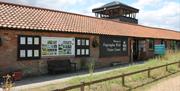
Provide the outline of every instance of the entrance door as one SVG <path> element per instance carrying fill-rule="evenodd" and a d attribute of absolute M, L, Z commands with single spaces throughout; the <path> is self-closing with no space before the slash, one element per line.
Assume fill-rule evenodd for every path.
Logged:
<path fill-rule="evenodd" d="M 133 47 L 133 61 L 137 61 L 138 59 L 139 49 L 138 51 L 139 45 L 138 47 L 139 41 L 135 39 L 134 38 Z"/>

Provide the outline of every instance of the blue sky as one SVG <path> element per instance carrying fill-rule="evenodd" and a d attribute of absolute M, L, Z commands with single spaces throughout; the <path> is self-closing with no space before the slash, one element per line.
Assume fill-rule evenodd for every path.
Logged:
<path fill-rule="evenodd" d="M 139 20 L 139 24 L 148 26 L 164 28 L 171 29 L 178 31 L 180 31 L 180 0 L 116 0 L 129 5 L 137 8 L 141 10 L 140 11 L 137 17 Z M 86 15 L 93 16 L 95 15 L 91 12 L 92 8 L 100 7 L 100 6 L 110 2 L 115 1 L 113 0 L 0 0 L 1 1 L 11 2 L 16 3 L 28 5 L 41 7 L 59 10 L 64 11 L 72 12 L 81 14 Z"/>

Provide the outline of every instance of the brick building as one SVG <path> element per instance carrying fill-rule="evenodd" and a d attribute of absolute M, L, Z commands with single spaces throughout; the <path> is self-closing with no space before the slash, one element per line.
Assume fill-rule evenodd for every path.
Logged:
<path fill-rule="evenodd" d="M 141 25 L 138 25 L 138 22 L 135 16 L 139 11 L 139 10 L 123 4 L 118 2 L 112 2 L 103 6 L 92 10 L 95 12 L 97 17 L 93 17 L 87 16 L 66 12 L 53 10 L 42 8 L 20 5 L 8 3 L 0 2 L 0 67 L 1 71 L 4 71 L 12 69 L 21 69 L 25 76 L 45 74 L 48 72 L 47 67 L 47 61 L 68 59 L 72 62 L 77 63 L 77 69 L 80 69 L 84 67 L 93 60 L 95 60 L 95 67 L 103 67 L 110 66 L 113 62 L 120 63 L 129 63 L 138 60 L 143 60 L 154 56 L 154 46 L 157 45 L 164 44 L 166 47 L 166 49 L 176 49 L 180 48 L 180 33 L 172 30 L 157 28 L 149 27 Z"/>

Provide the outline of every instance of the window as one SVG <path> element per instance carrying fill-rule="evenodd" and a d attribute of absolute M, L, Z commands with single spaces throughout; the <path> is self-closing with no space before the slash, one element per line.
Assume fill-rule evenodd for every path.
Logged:
<path fill-rule="evenodd" d="M 89 39 L 87 38 L 76 38 L 76 42 L 75 45 L 76 43 L 75 53 L 76 57 L 79 57 L 90 56 L 90 46 Z"/>
<path fill-rule="evenodd" d="M 20 50 L 20 57 L 22 58 L 27 57 L 25 56 L 26 52 L 25 50 Z"/>
<path fill-rule="evenodd" d="M 89 40 L 86 40 L 86 46 L 89 46 Z"/>
<path fill-rule="evenodd" d="M 148 40 L 149 42 L 149 50 L 154 50 L 154 39 L 150 39 Z"/>
<path fill-rule="evenodd" d="M 86 49 L 86 55 L 89 55 L 89 49 Z"/>
<path fill-rule="evenodd" d="M 77 45 L 81 45 L 81 40 L 79 38 L 77 41 Z"/>
<path fill-rule="evenodd" d="M 20 44 L 26 44 L 26 41 L 25 43 L 26 39 L 25 37 L 21 37 L 20 40 Z"/>
<path fill-rule="evenodd" d="M 77 49 L 77 55 L 80 55 L 81 54 L 81 50 L 79 49 Z"/>
<path fill-rule="evenodd" d="M 180 51 L 180 41 L 176 41 L 177 45 L 177 47 Z"/>
<path fill-rule="evenodd" d="M 39 37 L 34 37 L 34 43 L 35 45 L 39 45 Z"/>
<path fill-rule="evenodd" d="M 85 49 L 81 49 L 81 55 L 85 55 Z"/>
<path fill-rule="evenodd" d="M 35 57 L 39 57 L 39 50 L 34 50 L 34 55 Z"/>
<path fill-rule="evenodd" d="M 27 37 L 28 41 L 27 39 L 28 42 L 26 43 L 30 45 L 31 44 L 32 46 L 33 42 L 33 37 Z"/>
<path fill-rule="evenodd" d="M 18 58 L 19 60 L 34 59 L 40 59 L 40 53 L 41 45 L 40 40 L 41 40 L 40 36 L 33 36 L 19 35 L 18 38 Z"/>
<path fill-rule="evenodd" d="M 174 50 L 175 50 L 176 45 L 176 41 L 171 41 L 170 44 L 170 48 Z"/>
<path fill-rule="evenodd" d="M 161 40 L 161 44 L 164 44 L 164 40 Z"/>
<path fill-rule="evenodd" d="M 85 44 L 85 39 L 82 39 L 81 42 L 82 46 L 86 45 Z"/>

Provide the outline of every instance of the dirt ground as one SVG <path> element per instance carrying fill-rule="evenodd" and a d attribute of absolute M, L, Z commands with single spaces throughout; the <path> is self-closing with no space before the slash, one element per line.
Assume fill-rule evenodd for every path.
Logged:
<path fill-rule="evenodd" d="M 179 76 L 165 80 L 161 82 L 156 85 L 152 86 L 149 90 L 146 91 L 180 91 L 180 76 Z"/>

